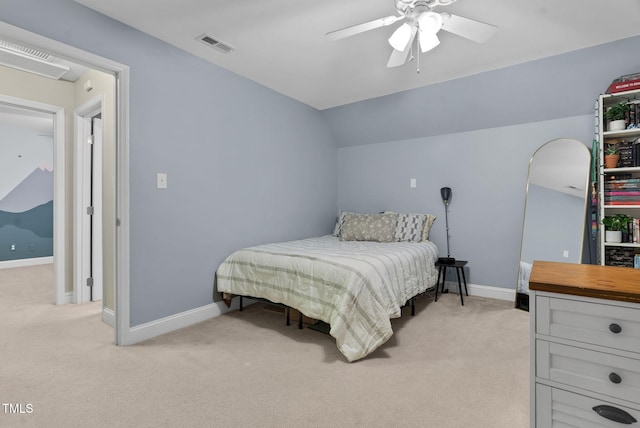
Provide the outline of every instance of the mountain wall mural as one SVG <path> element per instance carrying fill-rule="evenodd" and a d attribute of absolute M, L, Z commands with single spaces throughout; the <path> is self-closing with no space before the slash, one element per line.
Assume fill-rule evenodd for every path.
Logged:
<path fill-rule="evenodd" d="M 53 252 L 53 173 L 46 169 L 37 168 L 5 196 L 0 201 L 0 261 L 52 256 Z"/>

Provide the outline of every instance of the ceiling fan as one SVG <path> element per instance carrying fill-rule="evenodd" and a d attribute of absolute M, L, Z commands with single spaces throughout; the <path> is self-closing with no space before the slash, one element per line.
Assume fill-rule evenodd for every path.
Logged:
<path fill-rule="evenodd" d="M 436 35 L 441 29 L 479 43 L 483 43 L 491 37 L 497 30 L 496 26 L 445 12 L 441 13 L 433 11 L 436 7 L 450 5 L 457 0 L 395 0 L 398 16 L 393 15 L 326 33 L 327 37 L 333 40 L 337 40 L 378 28 L 391 25 L 399 21 L 406 21 L 396 29 L 388 40 L 390 44 L 394 49 L 386 67 L 395 67 L 403 65 L 412 50 L 414 39 L 417 47 L 423 53 L 435 48 L 440 42 Z"/>

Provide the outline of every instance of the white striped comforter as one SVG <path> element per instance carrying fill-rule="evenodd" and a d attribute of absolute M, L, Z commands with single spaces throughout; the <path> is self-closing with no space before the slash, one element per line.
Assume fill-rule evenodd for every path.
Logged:
<path fill-rule="evenodd" d="M 363 358 L 388 340 L 393 333 L 390 318 L 401 317 L 401 307 L 412 297 L 434 286 L 437 280 L 437 271 L 434 264 L 438 256 L 437 247 L 432 242 L 410 243 L 401 242 L 385 243 L 358 241 L 341 241 L 336 237 L 330 235 L 321 237 L 282 243 L 257 246 L 239 250 L 228 257 L 217 269 L 217 292 L 264 298 L 297 309 L 310 318 L 321 320 L 331 325 L 330 333 L 336 340 L 337 346 L 350 362 Z"/>

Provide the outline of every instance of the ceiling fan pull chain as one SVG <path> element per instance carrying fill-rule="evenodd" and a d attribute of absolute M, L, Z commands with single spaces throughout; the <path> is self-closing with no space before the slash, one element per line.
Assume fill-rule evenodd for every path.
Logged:
<path fill-rule="evenodd" d="M 419 43 L 419 39 L 420 38 L 416 37 L 416 43 L 417 61 L 417 74 L 420 74 L 420 56 Z"/>

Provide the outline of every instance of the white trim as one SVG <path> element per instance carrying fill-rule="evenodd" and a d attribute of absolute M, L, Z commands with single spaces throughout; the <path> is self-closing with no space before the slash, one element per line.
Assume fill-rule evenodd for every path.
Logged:
<path fill-rule="evenodd" d="M 501 300 L 514 301 L 515 299 L 515 289 L 510 289 L 499 287 L 467 283 L 467 290 L 470 296 L 477 296 Z M 457 281 L 446 281 L 445 284 L 449 291 L 457 294 L 458 290 L 458 285 Z M 464 289 L 464 284 L 462 286 Z"/>
<path fill-rule="evenodd" d="M 114 311 L 108 308 L 103 305 L 102 312 L 102 318 L 103 322 L 104 322 L 110 326 L 115 329 L 115 315 Z"/>
<path fill-rule="evenodd" d="M 131 343 L 130 312 L 130 236 L 129 221 L 130 217 L 129 206 L 129 179 L 130 166 L 129 161 L 129 101 L 130 83 L 129 68 L 124 66 L 116 74 L 116 139 L 118 143 L 116 147 L 116 223 L 116 272 L 115 305 L 116 324 L 115 333 L 115 342 L 119 345 L 127 345 Z"/>
<path fill-rule="evenodd" d="M 53 233 L 54 237 L 53 241 L 54 267 L 54 304 L 64 304 L 68 303 L 65 296 L 66 290 L 66 263 L 67 231 L 65 225 L 65 220 L 68 213 L 66 211 L 66 189 L 65 178 L 66 174 L 65 151 L 66 143 L 65 132 L 66 124 L 64 108 L 59 107 L 59 110 L 55 113 L 54 126 L 54 139 L 55 143 L 54 160 L 54 229 Z"/>
<path fill-rule="evenodd" d="M 228 308 L 221 301 L 156 320 L 134 327 L 130 329 L 129 344 L 138 343 L 170 332 L 202 322 L 237 308 L 237 303 Z"/>
<path fill-rule="evenodd" d="M 54 265 L 53 298 L 54 304 L 63 304 L 65 289 L 65 267 L 66 263 L 65 250 L 67 246 L 66 237 L 65 218 L 66 214 L 65 205 L 65 123 L 65 115 L 63 107 L 43 103 L 31 100 L 0 94 L 0 103 L 13 105 L 21 108 L 42 111 L 54 115 L 54 154 L 53 165 L 54 169 L 53 198 L 54 203 L 53 214 L 53 255 Z"/>
<path fill-rule="evenodd" d="M 115 342 L 119 345 L 127 344 L 130 331 L 130 298 L 129 271 L 130 267 L 129 246 L 129 79 L 129 70 L 127 66 L 60 42 L 39 35 L 0 21 L 0 35 L 3 39 L 45 51 L 57 57 L 85 65 L 91 68 L 115 75 L 116 79 L 116 146 L 117 155 L 116 164 L 116 217 L 121 224 L 116 229 L 116 283 L 115 287 L 116 303 L 116 315 Z M 64 269 L 60 269 L 62 275 Z"/>
<path fill-rule="evenodd" d="M 53 255 L 48 257 L 43 257 L 23 259 L 12 260 L 4 261 L 0 261 L 0 269 L 11 268 L 24 267 L 54 263 L 54 259 Z"/>

